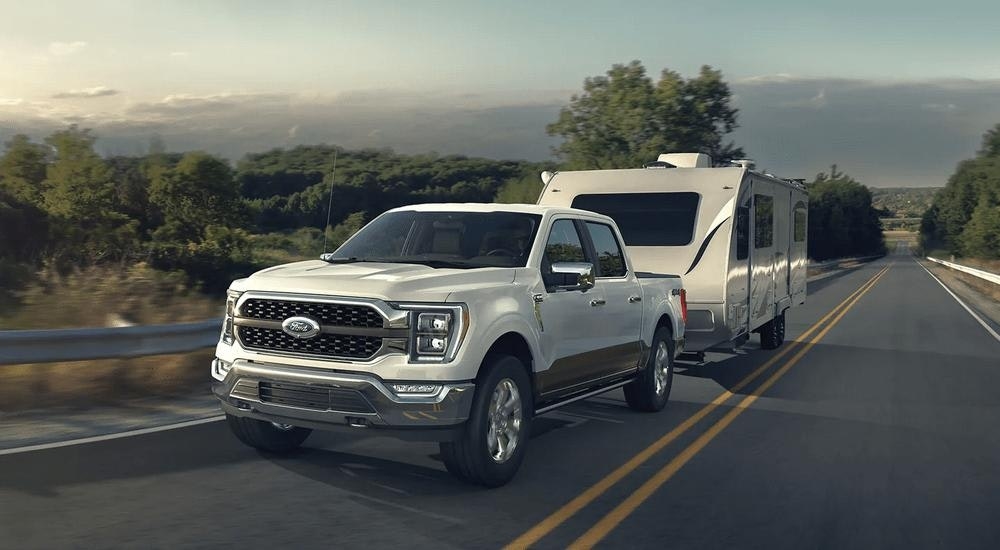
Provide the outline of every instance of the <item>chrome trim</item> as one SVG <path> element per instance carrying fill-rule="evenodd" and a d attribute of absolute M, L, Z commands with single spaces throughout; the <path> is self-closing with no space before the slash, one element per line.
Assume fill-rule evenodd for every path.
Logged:
<path fill-rule="evenodd" d="M 432 394 L 396 394 L 379 378 L 374 375 L 332 372 L 321 369 L 237 360 L 224 380 L 213 384 L 213 391 L 220 400 L 224 410 L 231 414 L 248 415 L 274 422 L 295 425 L 304 422 L 315 424 L 319 427 L 347 425 L 354 419 L 363 418 L 371 425 L 384 427 L 427 428 L 453 426 L 467 420 L 475 392 L 474 382 L 434 382 L 440 387 Z M 374 412 L 364 413 L 311 409 L 260 400 L 258 384 L 262 382 L 280 382 L 357 390 L 369 402 Z"/>
<path fill-rule="evenodd" d="M 409 338 L 409 312 L 393 308 L 387 303 L 381 300 L 374 299 L 258 291 L 246 291 L 236 301 L 233 320 L 235 341 L 244 349 L 263 355 L 282 357 L 298 357 L 319 360 L 334 360 L 340 362 L 367 364 L 375 361 L 386 355 L 407 353 L 410 344 L 400 345 L 399 338 L 404 337 Z M 321 333 L 349 336 L 370 336 L 382 338 L 382 344 L 374 354 L 367 358 L 327 355 L 278 350 L 245 345 L 235 326 L 248 326 L 281 330 L 282 321 L 255 319 L 241 316 L 242 308 L 248 299 L 273 300 L 367 307 L 374 309 L 383 319 L 383 328 L 351 327 L 321 324 Z"/>
<path fill-rule="evenodd" d="M 558 402 L 535 410 L 535 415 L 543 414 L 569 404 L 605 393 L 623 386 L 633 381 L 633 377 L 629 379 L 615 383 L 611 385 L 592 390 L 563 401 Z"/>

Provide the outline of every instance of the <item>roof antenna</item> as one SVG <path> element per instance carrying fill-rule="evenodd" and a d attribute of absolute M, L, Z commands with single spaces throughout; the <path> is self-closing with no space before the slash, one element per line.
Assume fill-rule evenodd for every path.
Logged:
<path fill-rule="evenodd" d="M 323 229 L 324 235 L 323 255 L 327 255 L 328 232 L 332 210 L 332 202 L 337 160 L 339 149 L 335 149 L 335 151 L 331 176 L 326 223 Z"/>

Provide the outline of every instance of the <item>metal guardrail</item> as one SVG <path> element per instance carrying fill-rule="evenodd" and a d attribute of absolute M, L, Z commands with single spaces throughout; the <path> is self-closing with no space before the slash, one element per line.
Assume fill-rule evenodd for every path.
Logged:
<path fill-rule="evenodd" d="M 927 257 L 927 260 L 934 262 L 959 271 L 969 274 L 996 284 L 1000 284 L 1000 275 L 986 271 L 938 259 L 931 257 Z"/>
<path fill-rule="evenodd" d="M 221 328 L 221 318 L 206 321 L 176 324 L 99 328 L 0 331 L 0 365 L 56 362 L 131 357 L 187 352 L 213 347 L 218 341 Z M 834 260 L 808 265 L 812 269 L 828 269 L 845 263 L 866 261 L 880 256 L 870 256 Z"/>
<path fill-rule="evenodd" d="M 0 331 L 0 364 L 37 363 L 130 357 L 187 352 L 212 347 L 217 343 L 221 329 L 221 319 L 177 324 L 103 328 Z"/>

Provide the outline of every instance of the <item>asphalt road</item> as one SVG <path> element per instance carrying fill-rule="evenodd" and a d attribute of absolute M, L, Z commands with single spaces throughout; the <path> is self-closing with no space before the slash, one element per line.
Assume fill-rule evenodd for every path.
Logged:
<path fill-rule="evenodd" d="M 619 392 L 582 402 L 537 420 L 526 463 L 512 484 L 494 491 L 453 482 L 438 459 L 436 445 L 315 433 L 300 454 L 279 459 L 241 447 L 220 422 L 122 439 L 0 457 L 0 547 L 171 548 L 181 547 L 476 548 L 530 543 L 539 548 L 561 548 L 575 543 L 610 548 L 1000 548 L 1000 344 L 910 257 L 898 254 L 810 286 L 809 303 L 789 315 L 789 341 L 778 351 L 760 351 L 753 342 L 738 353 L 713 354 L 705 365 L 680 364 L 668 409 L 656 415 L 627 410 Z"/>

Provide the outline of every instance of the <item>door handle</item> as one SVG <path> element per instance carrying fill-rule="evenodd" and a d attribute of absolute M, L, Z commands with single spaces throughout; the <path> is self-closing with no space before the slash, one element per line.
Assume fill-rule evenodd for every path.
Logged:
<path fill-rule="evenodd" d="M 634 303 L 641 302 L 642 298 L 639 296 L 633 295 L 628 298 L 628 302 L 630 303 Z"/>
<path fill-rule="evenodd" d="M 606 301 L 603 299 L 594 299 L 590 301 L 590 305 L 595 307 L 600 306 L 606 305 Z"/>

